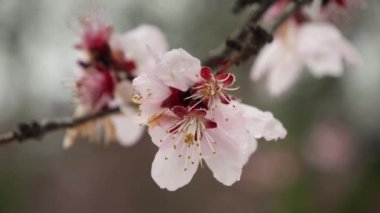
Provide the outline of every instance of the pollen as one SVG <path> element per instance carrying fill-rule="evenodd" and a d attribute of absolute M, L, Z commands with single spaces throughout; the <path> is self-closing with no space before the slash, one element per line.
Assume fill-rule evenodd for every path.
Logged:
<path fill-rule="evenodd" d="M 134 96 L 133 94 L 132 101 L 133 103 L 137 104 L 141 104 L 142 98 L 143 97 L 139 94 L 135 94 Z"/>
<path fill-rule="evenodd" d="M 189 145 L 193 144 L 194 139 L 194 135 L 189 133 L 189 134 L 186 135 L 185 138 L 184 142 Z"/>
<path fill-rule="evenodd" d="M 150 97 L 154 94 L 153 93 L 151 89 L 147 89 L 148 94 L 147 92 L 148 97 Z"/>

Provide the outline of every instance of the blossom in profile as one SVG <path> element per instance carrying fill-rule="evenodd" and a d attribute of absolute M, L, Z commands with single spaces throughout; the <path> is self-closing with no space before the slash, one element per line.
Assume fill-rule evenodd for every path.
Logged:
<path fill-rule="evenodd" d="M 139 74 L 149 71 L 153 66 L 155 60 L 149 49 L 153 49 L 158 56 L 164 54 L 167 50 L 167 43 L 163 34 L 157 27 L 149 25 L 142 25 L 123 34 L 115 34 L 110 26 L 106 25 L 101 19 L 95 17 L 87 19 L 81 19 L 80 43 L 75 46 L 84 53 L 84 57 L 79 60 L 80 72 L 79 76 L 76 81 L 76 107 L 74 116 L 79 117 L 109 109 L 117 106 L 121 108 L 122 113 L 86 123 L 75 128 L 69 129 L 64 140 L 64 147 L 69 147 L 74 143 L 77 138 L 85 138 L 92 142 L 106 142 L 117 141 L 123 145 L 129 146 L 137 142 L 143 132 L 143 127 L 137 122 L 138 114 L 137 105 L 132 102 L 133 93 L 132 80 Z"/>
<path fill-rule="evenodd" d="M 360 56 L 353 46 L 343 36 L 335 26 L 325 21 L 313 21 L 304 13 L 300 13 L 295 15 L 285 22 L 275 33 L 273 42 L 265 46 L 258 56 L 256 61 L 251 69 L 251 79 L 255 81 L 266 78 L 266 85 L 271 95 L 276 96 L 281 95 L 293 85 L 299 77 L 302 71 L 306 68 L 316 77 L 319 78 L 326 76 L 338 77 L 342 75 L 345 64 L 352 66 L 357 66 L 360 61 Z M 285 8 L 283 0 L 280 5 L 270 11 L 270 17 L 274 16 L 279 7 Z M 345 5 L 344 0 L 340 4 Z"/>
<path fill-rule="evenodd" d="M 199 59 L 192 56 L 183 49 L 174 49 L 165 54 L 151 72 L 143 73 L 133 80 L 133 84 L 136 90 L 135 98 L 140 104 L 141 117 L 148 126 L 149 133 L 153 142 L 159 148 L 152 165 L 152 177 L 160 187 L 173 191 L 189 183 L 199 166 L 208 166 L 217 180 L 226 185 L 231 185 L 240 179 L 243 167 L 257 147 L 256 139 L 261 138 L 272 140 L 285 137 L 286 131 L 280 122 L 269 112 L 263 112 L 255 108 L 241 103 L 228 92 L 239 88 L 234 86 L 235 78 L 233 74 L 222 71 L 214 72 L 210 67 L 202 67 Z"/>

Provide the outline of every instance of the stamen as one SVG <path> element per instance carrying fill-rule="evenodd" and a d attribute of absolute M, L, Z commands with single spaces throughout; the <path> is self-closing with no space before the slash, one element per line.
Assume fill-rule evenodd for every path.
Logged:
<path fill-rule="evenodd" d="M 237 87 L 227 88 L 223 88 L 223 90 L 231 91 L 235 91 L 241 88 L 239 87 L 241 86 L 235 86 Z"/>
<path fill-rule="evenodd" d="M 178 158 L 184 157 L 184 171 L 187 171 L 189 165 L 195 165 L 197 162 L 203 164 L 202 159 L 203 155 L 202 150 L 202 138 L 204 137 L 207 143 L 211 150 L 214 154 L 216 153 L 213 146 L 213 140 L 209 134 L 206 131 L 207 128 L 204 122 L 203 118 L 196 114 L 193 114 L 190 110 L 188 115 L 185 115 L 181 120 L 177 122 L 167 131 L 167 135 L 161 140 L 163 141 L 169 134 L 174 140 L 172 144 L 174 150 L 178 150 Z"/>
<path fill-rule="evenodd" d="M 215 153 L 216 155 L 216 152 L 212 144 L 214 141 L 210 135 L 206 132 L 204 132 L 204 137 L 205 135 L 206 140 L 208 143 L 210 148 L 214 155 Z"/>
<path fill-rule="evenodd" d="M 202 103 L 203 99 L 200 99 L 197 103 L 190 107 L 189 111 L 190 111 L 195 108 L 198 104 Z"/>
<path fill-rule="evenodd" d="M 224 79 L 218 80 L 224 82 L 225 81 L 232 75 L 229 73 L 228 73 Z"/>

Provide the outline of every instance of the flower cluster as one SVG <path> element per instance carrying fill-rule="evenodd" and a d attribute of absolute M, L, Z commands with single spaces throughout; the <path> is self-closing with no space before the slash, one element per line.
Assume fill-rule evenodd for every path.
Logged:
<path fill-rule="evenodd" d="M 357 0 L 332 0 L 326 1 L 318 0 L 314 0 L 310 6 L 292 16 L 276 31 L 274 41 L 263 49 L 260 53 L 251 71 L 251 78 L 256 81 L 266 77 L 266 81 L 267 87 L 270 93 L 275 96 L 281 95 L 293 85 L 300 75 L 304 67 L 307 67 L 311 74 L 319 78 L 325 76 L 331 76 L 336 77 L 342 75 L 344 62 L 352 66 L 358 65 L 360 61 L 359 55 L 352 45 L 344 38 L 336 27 L 328 22 L 327 18 L 337 14 L 329 12 L 331 7 L 337 8 L 348 9 L 351 2 Z M 266 19 L 272 19 L 282 11 L 292 1 L 286 0 L 281 0 L 272 6 L 267 15 Z"/>
<path fill-rule="evenodd" d="M 207 166 L 218 181 L 226 185 L 231 185 L 240 179 L 243 167 L 257 147 L 257 139 L 270 140 L 284 139 L 287 132 L 280 121 L 275 118 L 273 114 L 242 103 L 238 97 L 231 95 L 231 91 L 239 89 L 235 84 L 236 79 L 234 74 L 227 72 L 232 63 L 221 65 L 213 69 L 207 66 L 202 66 L 201 61 L 182 49 L 169 50 L 165 37 L 158 28 L 148 25 L 143 25 L 123 34 L 115 34 L 112 28 L 99 19 L 93 17 L 89 19 L 81 19 L 80 43 L 75 46 L 85 54 L 79 61 L 80 75 L 76 81 L 77 104 L 74 116 L 83 116 L 109 109 L 116 106 L 120 108 L 123 113 L 89 122 L 68 130 L 64 143 L 65 148 L 71 146 L 78 137 L 83 137 L 93 141 L 117 141 L 124 145 L 132 145 L 141 137 L 143 125 L 147 126 L 152 141 L 159 149 L 152 164 L 151 173 L 154 180 L 160 187 L 173 191 L 189 183 L 199 167 Z M 290 88 L 306 66 L 315 77 L 342 75 L 344 61 L 353 66 L 359 63 L 358 53 L 333 25 L 327 22 L 327 8 L 332 5 L 343 8 L 349 8 L 348 0 L 331 0 L 327 1 L 315 0 L 309 7 L 297 12 L 282 24 L 275 34 L 275 39 L 260 52 L 257 60 L 252 69 L 251 77 L 256 81 L 267 75 L 268 88 L 273 95 L 278 95 Z M 266 14 L 266 19 L 272 19 L 282 13 L 291 0 L 277 0 Z"/>
<path fill-rule="evenodd" d="M 133 30 L 127 32 L 123 34 L 117 34 L 113 33 L 113 29 L 96 16 L 91 16 L 80 19 L 81 26 L 80 33 L 81 41 L 75 47 L 84 53 L 83 58 L 78 61 L 80 68 L 80 75 L 76 81 L 77 107 L 76 105 L 75 116 L 81 116 L 105 110 L 113 106 L 120 106 L 123 112 L 121 115 L 115 115 L 81 125 L 68 131 L 64 140 L 64 147 L 70 147 L 78 137 L 83 137 L 95 142 L 104 141 L 106 142 L 117 141 L 124 145 L 132 145 L 137 141 L 143 132 L 143 128 L 135 121 L 137 116 L 137 109 L 132 103 L 133 89 L 131 81 L 138 74 L 150 69 L 154 64 L 154 58 L 149 51 L 147 47 L 154 49 L 157 54 L 162 54 L 167 51 L 167 43 L 164 36 L 158 28 L 148 25 L 142 25 Z"/>

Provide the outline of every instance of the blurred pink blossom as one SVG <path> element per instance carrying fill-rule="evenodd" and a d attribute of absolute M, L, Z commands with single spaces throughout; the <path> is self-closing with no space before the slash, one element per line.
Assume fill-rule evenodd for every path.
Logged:
<path fill-rule="evenodd" d="M 310 138 L 308 142 L 305 147 L 305 157 L 312 167 L 323 172 L 332 173 L 337 173 L 348 170 L 352 164 L 355 157 L 355 151 L 354 142 L 351 134 L 349 129 L 343 124 L 336 121 L 332 122 L 326 121 L 320 123 L 315 127 L 311 133 Z"/>
<path fill-rule="evenodd" d="M 106 142 L 117 141 L 123 145 L 130 146 L 137 142 L 143 132 L 143 128 L 137 121 L 138 114 L 137 107 L 133 105 L 132 101 L 133 93 L 133 88 L 131 80 L 139 74 L 149 71 L 153 67 L 155 60 L 149 49 L 153 49 L 155 53 L 159 56 L 165 53 L 168 47 L 166 40 L 162 32 L 156 27 L 149 25 L 142 25 L 121 35 L 113 33 L 112 27 L 108 26 L 100 19 L 95 16 L 80 19 L 81 27 L 81 42 L 75 46 L 84 53 L 84 57 L 80 59 L 79 64 L 81 69 L 76 84 L 77 104 L 74 116 L 81 116 L 107 109 L 110 107 L 119 106 L 121 107 L 123 114 L 119 115 L 115 115 L 81 125 L 68 131 L 64 140 L 64 147 L 67 148 L 71 146 L 79 136 L 94 142 Z"/>
<path fill-rule="evenodd" d="M 351 44 L 344 38 L 336 27 L 326 22 L 309 22 L 298 24 L 295 19 L 290 19 L 280 27 L 276 34 L 273 42 L 265 46 L 258 56 L 256 61 L 252 67 L 251 72 L 251 79 L 256 81 L 266 77 L 266 84 L 269 91 L 274 97 L 282 94 L 289 89 L 296 81 L 299 77 L 303 69 L 307 67 L 314 76 L 320 78 L 324 76 L 330 76 L 337 77 L 342 75 L 344 63 L 354 66 L 358 64 L 360 60 L 359 55 Z"/>

